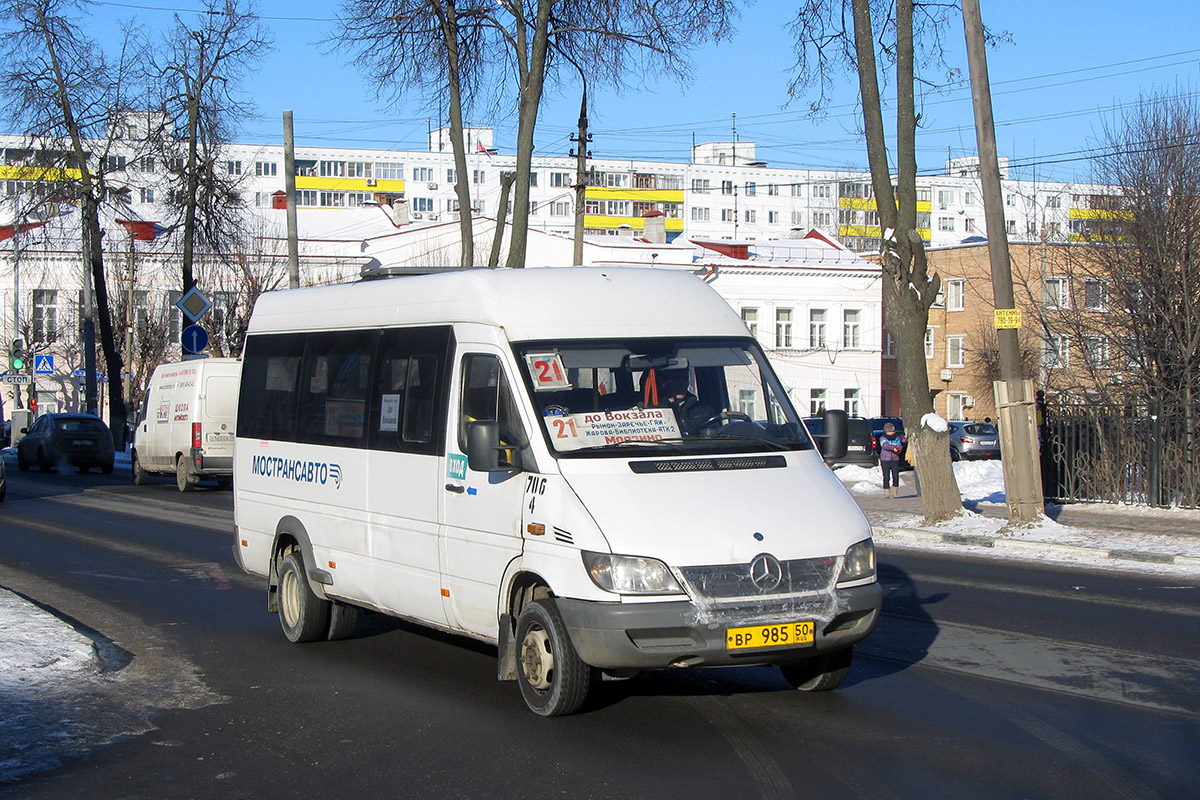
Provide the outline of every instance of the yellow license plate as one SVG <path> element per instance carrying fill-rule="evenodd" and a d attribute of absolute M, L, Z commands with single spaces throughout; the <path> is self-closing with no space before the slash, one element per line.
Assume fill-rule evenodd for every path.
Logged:
<path fill-rule="evenodd" d="M 812 644 L 815 638 L 815 625 L 813 621 L 799 621 L 779 624 L 726 629 L 726 650 L 737 650 L 754 648 L 779 647 Z"/>

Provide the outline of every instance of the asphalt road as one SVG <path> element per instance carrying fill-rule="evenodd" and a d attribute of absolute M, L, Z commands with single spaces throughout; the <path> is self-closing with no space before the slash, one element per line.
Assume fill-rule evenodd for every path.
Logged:
<path fill-rule="evenodd" d="M 582 714 L 545 720 L 526 711 L 515 684 L 496 682 L 494 650 L 376 615 L 366 617 L 350 641 L 296 646 L 284 639 L 258 580 L 241 574 L 231 560 L 231 493 L 213 488 L 180 495 L 169 480 L 135 488 L 122 476 L 20 473 L 11 468 L 8 501 L 0 507 L 0 583 L 41 602 L 95 633 L 112 667 L 101 687 L 81 697 L 46 698 L 48 716 L 79 723 L 85 733 L 58 769 L 0 785 L 0 798 L 241 798 L 397 796 L 598 797 L 1142 798 L 1195 796 L 1200 777 L 1194 746 L 1200 739 L 1200 587 L 1180 582 L 881 551 L 886 613 L 876 633 L 860 648 L 849 680 L 839 691 L 816 696 L 791 691 L 773 668 L 670 672 L 602 685 Z"/>

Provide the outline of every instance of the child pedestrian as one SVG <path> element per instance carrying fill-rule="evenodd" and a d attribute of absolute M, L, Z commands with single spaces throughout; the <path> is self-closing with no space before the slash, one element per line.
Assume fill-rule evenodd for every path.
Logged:
<path fill-rule="evenodd" d="M 885 423 L 879 442 L 880 451 L 879 461 L 882 472 L 883 486 L 886 496 L 890 498 L 897 498 L 899 486 L 899 469 L 901 454 L 904 448 L 904 439 L 898 435 L 894 423 Z"/>

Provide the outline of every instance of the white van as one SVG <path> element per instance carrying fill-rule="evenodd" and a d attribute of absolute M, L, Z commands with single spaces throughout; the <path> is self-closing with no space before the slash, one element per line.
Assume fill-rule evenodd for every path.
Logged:
<path fill-rule="evenodd" d="M 133 484 L 144 485 L 150 474 L 174 475 L 180 491 L 189 491 L 202 479 L 215 479 L 219 485 L 229 485 L 233 474 L 233 441 L 242 361 L 232 358 L 206 358 L 159 365 L 152 374 L 134 432 L 131 459 Z"/>
<path fill-rule="evenodd" d="M 592 677 L 671 667 L 778 664 L 791 684 L 806 690 L 834 689 L 849 671 L 853 645 L 873 630 L 881 603 L 869 523 L 817 450 L 758 344 L 724 300 L 694 275 L 676 270 L 572 268 L 465 271 L 265 294 L 256 302 L 245 343 L 235 458 L 235 555 L 243 570 L 267 578 L 269 604 L 292 642 L 344 638 L 353 632 L 357 608 L 372 609 L 497 645 L 499 679 L 517 680 L 528 707 L 542 716 L 571 713 L 584 702 Z M 844 412 L 829 413 L 827 453 L 845 447 Z"/>

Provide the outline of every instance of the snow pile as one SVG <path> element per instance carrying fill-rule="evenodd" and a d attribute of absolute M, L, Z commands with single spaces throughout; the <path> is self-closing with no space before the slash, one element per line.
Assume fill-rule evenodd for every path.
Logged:
<path fill-rule="evenodd" d="M 53 615 L 36 611 L 28 601 L 8 591 L 0 591 L 0 618 L 5 622 L 0 628 L 0 692 L 11 697 L 15 693 L 35 688 L 44 683 L 56 684 L 62 680 L 100 673 L 101 664 L 92 641 Z"/>

